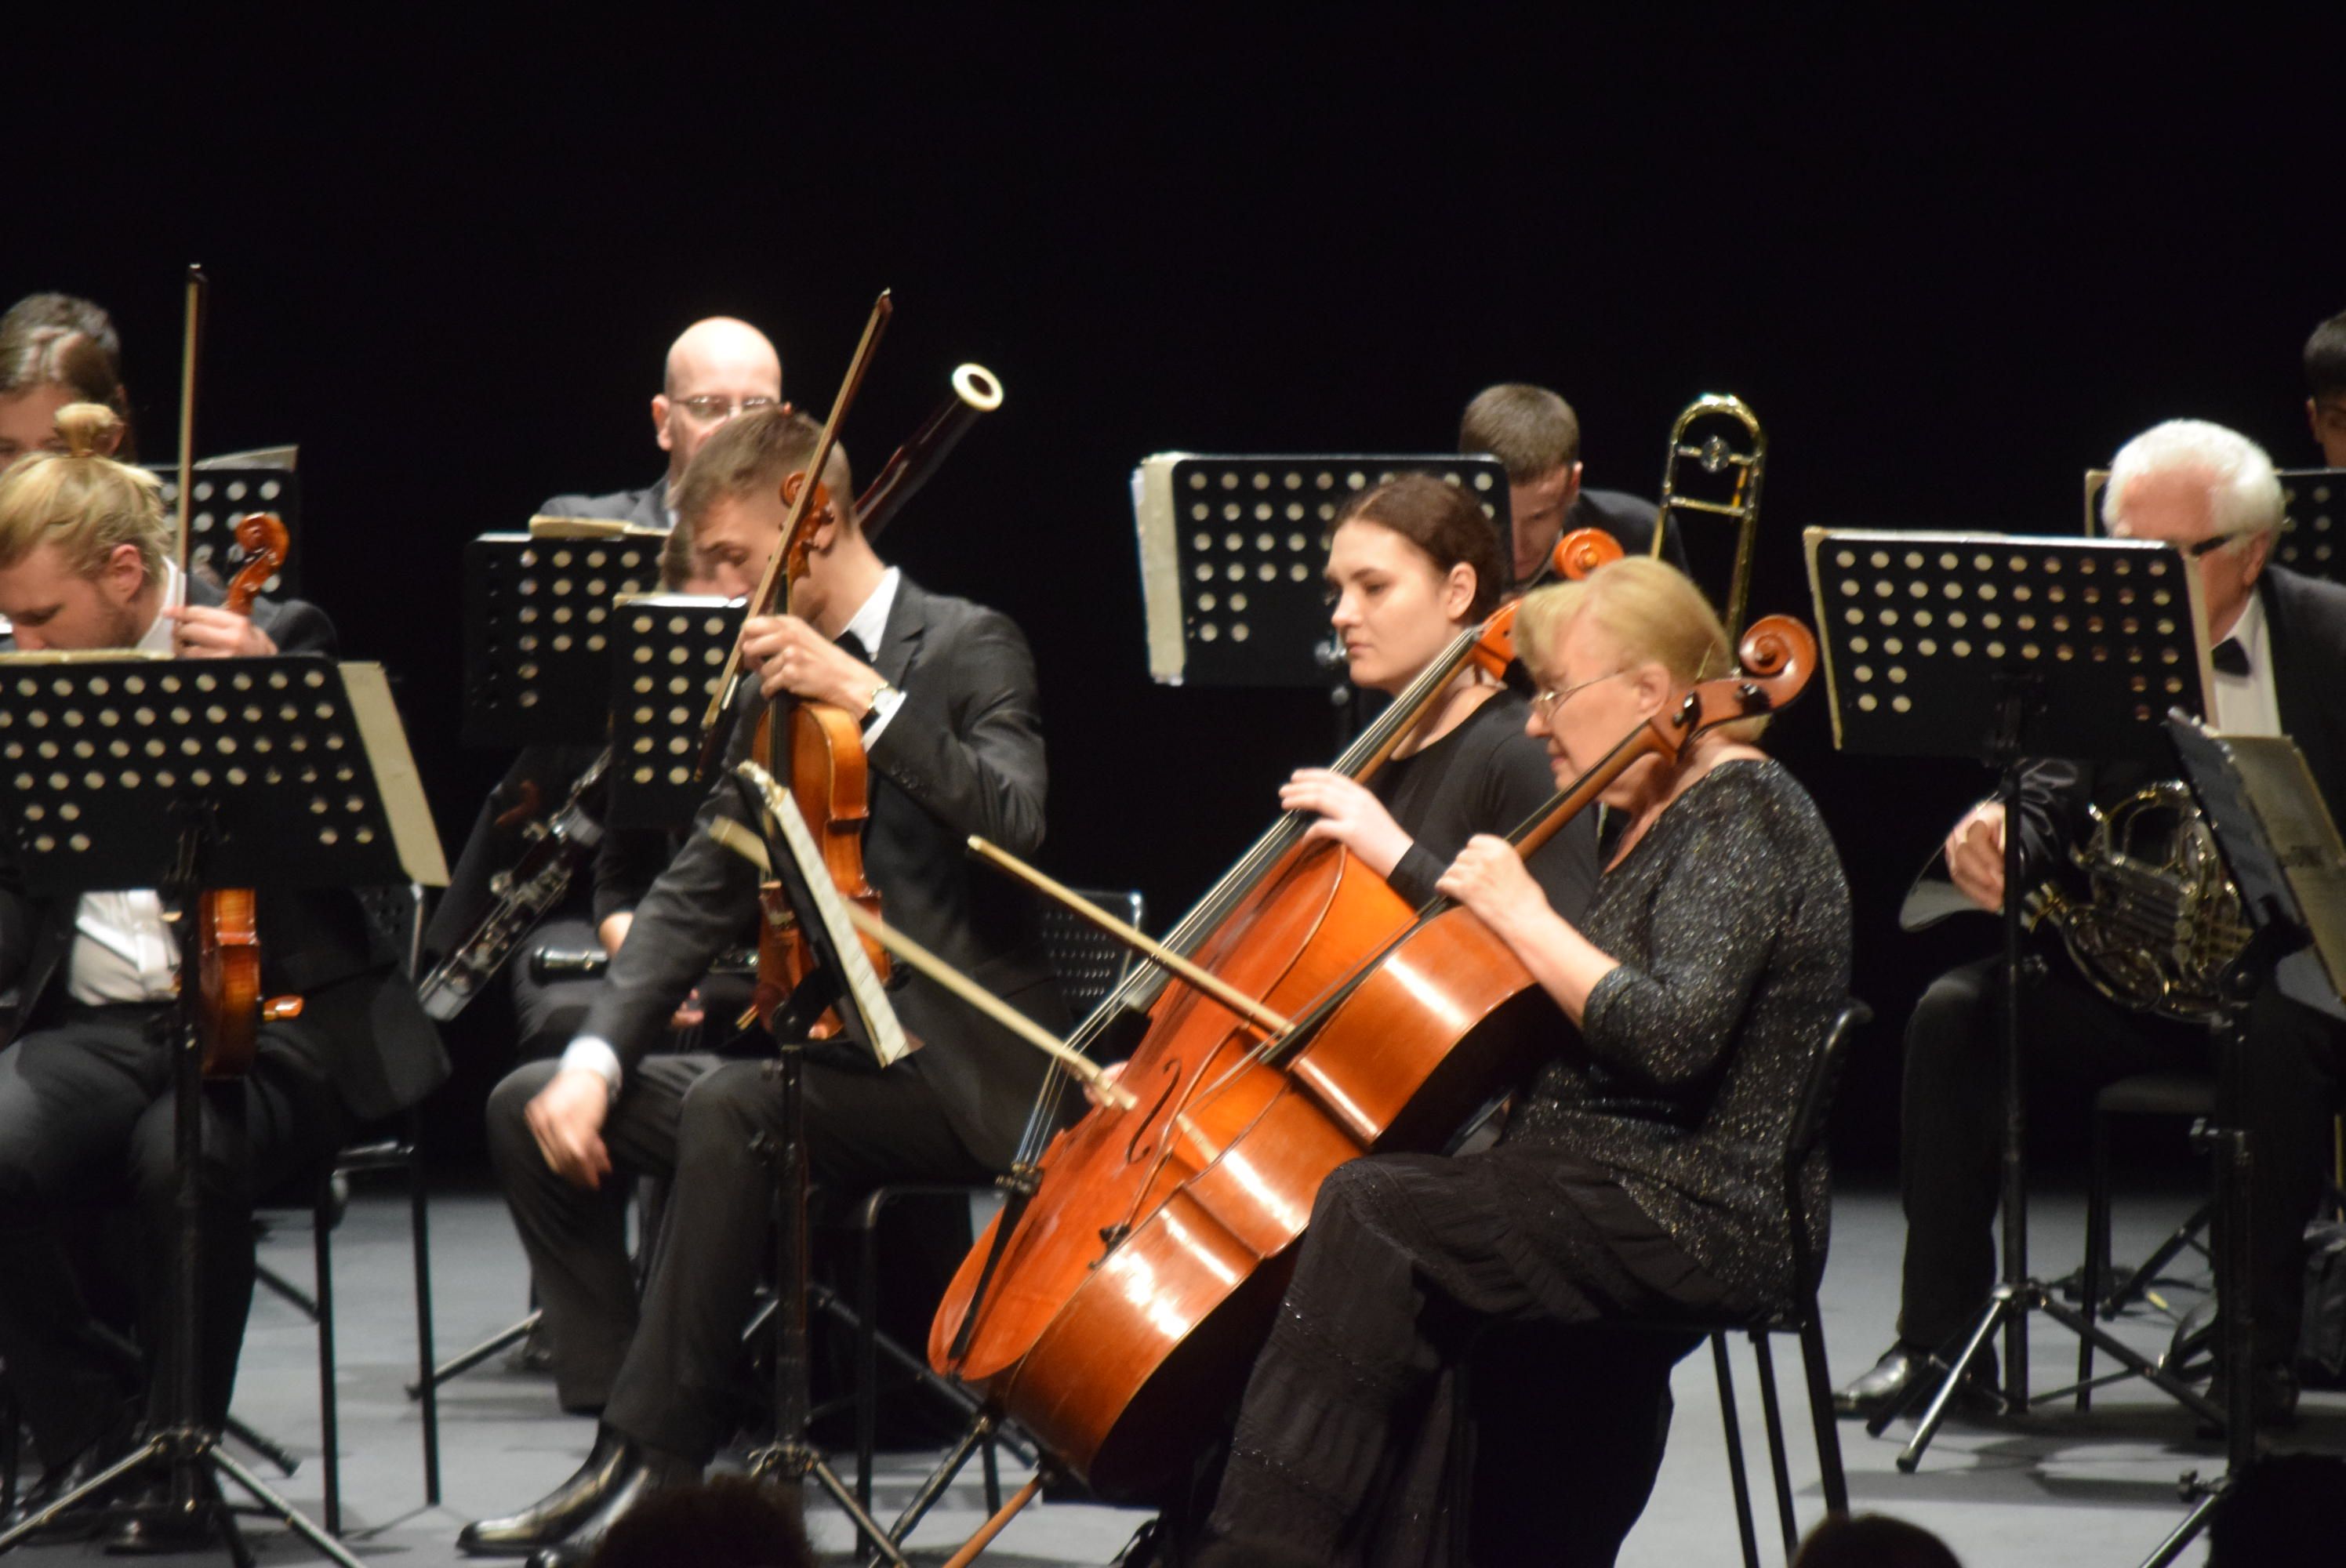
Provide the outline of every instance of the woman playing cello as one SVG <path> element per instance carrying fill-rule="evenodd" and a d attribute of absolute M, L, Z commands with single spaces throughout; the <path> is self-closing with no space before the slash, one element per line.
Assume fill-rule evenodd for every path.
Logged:
<path fill-rule="evenodd" d="M 1668 1368 L 1691 1341 L 1588 1338 L 1603 1323 L 1761 1301 L 1789 1285 L 1790 1221 L 1768 1176 L 1807 1064 L 1846 992 L 1850 942 L 1847 891 L 1831 842 L 1809 797 L 1739 726 L 1710 732 L 1678 757 L 1650 756 L 1622 774 L 1603 797 L 1626 820 L 1586 911 L 1568 919 L 1502 840 L 1477 835 L 1439 880 L 1515 952 L 1569 1021 L 1494 1149 L 1471 1156 L 1374 1155 L 1341 1166 L 1322 1184 L 1276 1325 L 1250 1380 L 1199 1563 L 1400 1563 L 1467 1561 L 1457 1437 L 1472 1433 L 1453 1376 L 1480 1330 L 1479 1364 L 1502 1344 L 1523 1352 L 1476 1382 L 1473 1410 L 1484 1441 L 1471 1552 L 1474 1563 L 1608 1561 L 1651 1487 L 1667 1424 Z M 1516 620 L 1517 645 L 1539 686 L 1526 728 L 1545 744 L 1558 784 L 1576 779 L 1626 735 L 1730 666 L 1719 619 L 1684 576 L 1660 563 L 1631 559 L 1526 598 Z M 1623 1416 L 1586 1451 L 1563 1451 L 1600 1410 Z M 1819 1165 L 1802 1218 L 1821 1233 L 1825 1190 Z M 1530 1443 L 1493 1443 L 1494 1422 L 1535 1434 Z"/>
<path fill-rule="evenodd" d="M 1300 769 L 1280 790 L 1282 808 L 1320 815 L 1309 836 L 1336 840 L 1413 903 L 1431 899 L 1443 869 L 1474 834 L 1510 831 L 1545 803 L 1554 789 L 1543 751 L 1525 732 L 1527 701 L 1468 664 L 1365 786 L 1331 769 Z M 1324 575 L 1334 599 L 1331 621 L 1343 646 L 1350 677 L 1356 686 L 1396 695 L 1414 681 L 1461 631 L 1491 615 L 1507 581 L 1504 545 L 1477 504 L 1456 485 L 1423 474 L 1405 474 L 1361 492 L 1339 513 Z M 1596 881 L 1593 825 L 1576 824 L 1556 836 L 1530 862 L 1535 876 L 1556 907 L 1577 914 Z"/>

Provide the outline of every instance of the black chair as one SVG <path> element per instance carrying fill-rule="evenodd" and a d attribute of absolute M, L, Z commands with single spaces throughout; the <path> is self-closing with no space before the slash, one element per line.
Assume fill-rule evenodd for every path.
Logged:
<path fill-rule="evenodd" d="M 419 1117 L 411 1110 L 399 1131 L 347 1145 L 309 1183 L 308 1202 L 312 1223 L 313 1292 L 305 1292 L 264 1266 L 257 1281 L 309 1317 L 318 1330 L 322 1464 L 324 1472 L 323 1527 L 332 1534 L 341 1532 L 339 1420 L 332 1245 L 352 1177 L 381 1172 L 400 1172 L 406 1180 L 412 1236 L 425 1501 L 428 1506 L 440 1503 L 441 1485 L 436 1385 L 432 1380 L 434 1355 L 426 1186 L 416 1135 Z M 412 976 L 420 948 L 423 907 L 420 888 L 360 889 L 376 939 L 390 948 Z"/>
<path fill-rule="evenodd" d="M 956 1385 L 933 1372 L 923 1359 L 877 1330 L 878 1233 L 881 1218 L 889 1206 L 910 1199 L 944 1199 L 968 1203 L 994 1193 L 993 1185 L 904 1183 L 872 1188 L 855 1209 L 852 1225 L 858 1246 L 857 1295 L 852 1309 L 855 1339 L 856 1497 L 869 1510 L 881 1388 L 879 1358 L 884 1349 L 890 1361 L 974 1418 L 978 1403 Z M 1042 938 L 1070 1015 L 1079 1020 L 1091 1012 L 1128 972 L 1133 955 L 1121 942 L 1055 901 L 1042 909 Z M 1137 891 L 1077 891 L 1081 895 L 1139 929 L 1146 914 L 1143 895 Z M 995 1439 L 990 1436 L 982 1446 L 983 1472 L 988 1513 L 1000 1508 Z"/>
<path fill-rule="evenodd" d="M 1730 1319 L 1679 1318 L 1638 1326 L 1658 1330 L 1704 1333 L 1711 1344 L 1743 1560 L 1748 1568 L 1759 1568 L 1757 1535 L 1729 1349 L 1729 1335 L 1745 1333 L 1750 1340 L 1758 1369 L 1777 1512 L 1788 1563 L 1797 1549 L 1799 1536 L 1770 1336 L 1786 1332 L 1799 1337 L 1827 1513 L 1848 1513 L 1849 1501 L 1818 1299 L 1820 1265 L 1814 1242 L 1800 1221 L 1801 1169 L 1823 1139 L 1835 1091 L 1853 1037 L 1873 1015 L 1864 1003 L 1852 999 L 1840 1011 L 1813 1059 L 1786 1140 L 1783 1178 L 1787 1213 L 1791 1216 L 1792 1294 L 1754 1316 Z"/>

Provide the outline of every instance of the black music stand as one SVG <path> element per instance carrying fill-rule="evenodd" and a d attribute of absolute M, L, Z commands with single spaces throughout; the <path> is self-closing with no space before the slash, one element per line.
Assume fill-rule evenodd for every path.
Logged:
<path fill-rule="evenodd" d="M 1321 575 L 1334 516 L 1351 494 L 1400 473 L 1420 472 L 1449 479 L 1473 494 L 1504 540 L 1512 525 L 1504 465 L 1489 455 L 1430 454 L 1208 455 L 1174 453 L 1146 457 L 1131 475 L 1151 676 L 1161 684 L 1237 687 L 1324 687 L 1341 682 L 1342 660 L 1324 658 L 1329 626 Z"/>
<path fill-rule="evenodd" d="M 773 1442 L 750 1457 L 750 1473 L 775 1481 L 802 1514 L 804 1481 L 811 1476 L 895 1568 L 909 1568 L 906 1560 L 811 1440 L 809 1313 L 811 1274 L 803 1071 L 805 1048 L 818 1022 L 835 1008 L 844 1037 L 869 1052 L 884 1068 L 911 1049 L 828 875 L 819 849 L 793 799 L 760 769 L 746 763 L 730 777 L 757 830 L 711 829 L 719 840 L 751 859 L 780 889 L 811 948 L 815 966 L 765 1022 L 778 1056 L 765 1070 L 780 1084 L 781 1136 L 768 1143 L 777 1176 L 773 1394 L 776 1427 Z"/>
<path fill-rule="evenodd" d="M 2197 575 L 2173 546 L 2150 542 L 1936 533 L 1809 530 L 1803 535 L 1838 749 L 1882 754 L 1975 758 L 1996 769 L 2006 815 L 2002 993 L 2001 1276 L 1896 1464 L 1912 1473 L 1934 1434 L 1967 1370 L 2000 1327 L 2004 1336 L 2004 1409 L 2016 1415 L 2028 1408 L 2027 1314 L 2041 1311 L 2206 1418 L 2218 1413 L 2196 1392 L 2062 1302 L 2028 1273 L 2022 1080 L 2023 889 L 2021 780 L 2026 758 L 2049 755 L 2086 761 L 2156 757 L 2165 748 L 2159 725 L 2168 709 L 2201 710 L 2210 678 Z M 1902 1403 L 1868 1421 L 1876 1437 L 1907 1407 Z"/>
<path fill-rule="evenodd" d="M 708 793 L 708 782 L 696 777 L 706 711 L 741 626 L 740 604 L 713 596 L 656 594 L 622 597 L 611 623 L 611 789 L 607 825 L 612 828 L 676 828 L 689 822 Z"/>
<path fill-rule="evenodd" d="M 14 858 L 28 891 L 46 898 L 146 886 L 159 890 L 168 908 L 190 911 L 207 889 L 295 889 L 446 881 L 428 809 L 381 667 L 293 657 L 179 662 L 112 655 L 14 657 L 0 665 L 0 802 L 5 802 Z M 361 1568 L 357 1559 L 219 1447 L 219 1434 L 202 1424 L 198 1345 L 201 1044 L 192 986 L 183 983 L 172 1014 L 178 1234 L 170 1262 L 175 1365 L 169 1424 L 89 1481 L 0 1535 L 5 1553 L 71 1508 L 155 1467 L 169 1471 L 173 1514 L 215 1518 L 237 1563 L 250 1568 L 251 1554 L 215 1483 L 220 1473 L 342 1568 Z M 189 921 L 175 917 L 184 976 L 196 973 Z"/>
<path fill-rule="evenodd" d="M 525 746 L 544 743 L 597 743 L 607 731 L 612 604 L 617 596 L 656 589 L 663 535 L 640 535 L 584 540 L 542 538 L 522 534 L 490 534 L 469 542 L 464 558 L 464 617 L 465 672 L 462 737 L 467 745 Z"/>
<path fill-rule="evenodd" d="M 273 513 L 284 524 L 291 547 L 284 565 L 262 585 L 262 592 L 273 596 L 297 595 L 300 582 L 301 487 L 291 462 L 291 449 L 282 449 L 289 454 L 282 466 L 260 461 L 266 453 L 239 453 L 221 458 L 199 460 L 194 466 L 189 519 L 189 564 L 191 570 L 212 576 L 216 585 L 225 585 L 244 564 L 244 553 L 235 539 L 235 525 L 241 517 L 255 512 Z M 149 465 L 162 484 L 161 499 L 168 515 L 173 515 L 178 498 L 178 474 L 174 465 Z"/>
<path fill-rule="evenodd" d="M 2253 1417 L 2254 1341 L 2252 1249 L 2249 1232 L 2256 1156 L 2247 1122 L 2241 1080 L 2247 1017 L 2254 997 L 2268 982 L 2300 1004 L 2346 1023 L 2346 849 L 2301 753 L 2287 738 L 2223 737 L 2179 711 L 2167 720 L 2168 734 L 2241 900 L 2252 938 L 2223 975 L 2223 1003 L 2210 1029 L 2218 1057 L 2218 1093 L 2211 1131 L 2216 1169 L 2217 1258 L 2221 1357 L 2226 1375 L 2227 1471 L 2211 1483 L 2186 1475 L 2183 1493 L 2198 1504 L 2146 1562 L 2145 1568 L 2166 1568 L 2206 1525 L 2218 1503 L 2260 1457 Z"/>

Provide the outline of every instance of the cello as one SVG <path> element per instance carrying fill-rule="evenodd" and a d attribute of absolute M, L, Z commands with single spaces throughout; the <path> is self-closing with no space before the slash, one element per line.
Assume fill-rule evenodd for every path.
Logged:
<path fill-rule="evenodd" d="M 1551 1046 L 1560 1021 L 1521 962 L 1475 918 L 1443 899 L 1414 911 L 1339 849 L 1316 841 L 1250 886 L 1190 953 L 1293 1026 L 1275 1031 L 1219 1013 L 1195 992 L 1165 993 L 1120 1082 L 1138 1095 L 1138 1111 L 1096 1106 L 1041 1161 L 1037 1192 L 998 1254 L 988 1295 L 970 1310 L 982 1246 L 966 1260 L 932 1329 L 932 1362 L 971 1383 L 1103 1496 L 1141 1498 L 1194 1454 L 1240 1382 L 1265 1332 L 1321 1180 L 1344 1161 L 1377 1150 L 1435 1146 L 1464 1115 Z M 1813 666 L 1813 641 L 1798 623 L 1772 616 L 1750 628 L 1739 649 L 1745 673 L 1698 686 L 1680 708 L 1650 720 L 1510 838 L 1528 854 L 1632 766 L 1651 755 L 1680 755 L 1708 729 L 1779 708 L 1796 696 Z"/>

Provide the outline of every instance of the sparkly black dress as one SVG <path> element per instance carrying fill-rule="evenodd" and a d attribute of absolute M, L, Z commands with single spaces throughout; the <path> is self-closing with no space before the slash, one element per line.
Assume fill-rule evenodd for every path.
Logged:
<path fill-rule="evenodd" d="M 1343 1166 L 1322 1186 L 1278 1322 L 1250 1380 L 1201 1561 L 1365 1565 L 1608 1562 L 1649 1492 L 1668 1424 L 1668 1371 L 1692 1339 L 1604 1329 L 1607 1321 L 1665 1319 L 1672 1309 L 1753 1304 L 1788 1284 L 1790 1219 L 1771 1180 L 1805 1068 L 1848 990 L 1851 922 L 1846 888 L 1831 839 L 1806 792 L 1773 760 L 1722 762 L 1687 789 L 1599 886 L 1579 928 L 1620 963 L 1594 991 L 1580 1032 L 1565 1032 L 1496 1148 L 1468 1156 L 1379 1156 Z M 1809 1182 L 1806 1221 L 1821 1254 L 1826 1176 L 1821 1159 Z"/>

